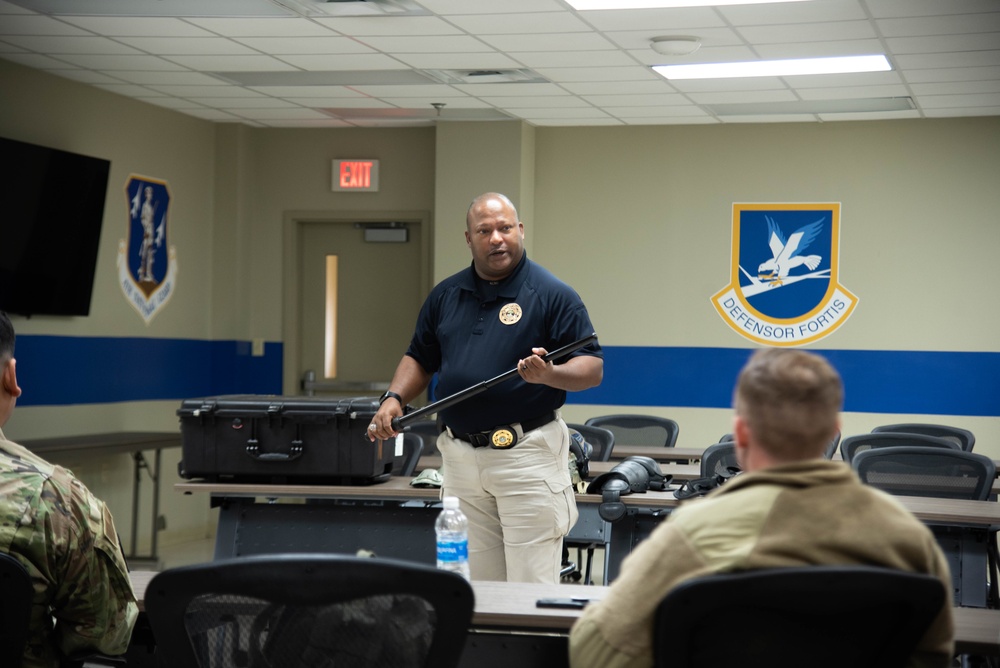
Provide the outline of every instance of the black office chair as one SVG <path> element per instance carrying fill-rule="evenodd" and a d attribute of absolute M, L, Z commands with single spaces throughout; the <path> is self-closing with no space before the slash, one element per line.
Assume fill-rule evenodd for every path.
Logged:
<path fill-rule="evenodd" d="M 602 427 L 613 432 L 616 444 L 643 445 L 675 447 L 679 432 L 679 426 L 677 422 L 671 419 L 657 416 L 633 414 L 616 414 L 594 417 L 586 420 L 585 425 Z"/>
<path fill-rule="evenodd" d="M 392 475 L 410 477 L 414 476 L 419 460 L 422 455 L 424 446 L 423 438 L 418 434 L 403 431 L 403 451 L 401 455 L 395 456 L 393 462 Z M 394 442 L 390 441 L 390 447 L 394 446 Z"/>
<path fill-rule="evenodd" d="M 879 426 L 872 429 L 872 433 L 889 432 L 914 433 L 943 438 L 957 442 L 964 451 L 972 452 L 975 444 L 975 435 L 970 431 L 962 428 L 938 424 L 924 423 L 901 423 Z"/>
<path fill-rule="evenodd" d="M 961 450 L 960 446 L 953 441 L 920 434 L 909 434 L 894 432 L 884 432 L 854 435 L 844 438 L 840 444 L 841 459 L 850 464 L 858 453 L 873 449 L 889 447 L 929 447 L 953 450 Z"/>
<path fill-rule="evenodd" d="M 34 593 L 29 574 L 21 562 L 9 554 L 0 552 L 0 589 L 3 593 L 0 599 L 0 666 L 20 666 L 29 628 L 30 614 Z"/>
<path fill-rule="evenodd" d="M 895 495 L 974 500 L 984 501 L 990 496 L 996 473 L 994 461 L 986 456 L 957 449 L 916 446 L 901 446 L 871 449 L 856 454 L 851 464 L 863 482 Z M 940 525 L 929 525 L 949 562 L 953 583 L 955 604 L 976 607 L 998 607 L 1000 603 L 1000 588 L 997 581 L 998 556 L 995 531 Z"/>
<path fill-rule="evenodd" d="M 612 453 L 615 441 L 615 436 L 613 432 L 604 428 L 585 424 L 571 423 L 567 423 L 567 427 L 574 429 L 580 433 L 584 438 L 584 440 L 592 446 L 593 450 L 590 457 L 590 461 L 596 461 L 605 462 L 609 461 Z"/>
<path fill-rule="evenodd" d="M 412 433 L 417 434 L 423 439 L 423 455 L 439 455 L 440 453 L 437 448 L 437 438 L 440 434 L 442 430 L 441 425 L 435 420 L 426 419 L 416 421 L 404 428 L 404 433 Z"/>
<path fill-rule="evenodd" d="M 829 460 L 833 459 L 833 458 L 836 453 L 841 440 L 841 434 L 839 430 L 831 440 L 827 446 L 825 450 L 824 455 L 825 459 Z"/>
<path fill-rule="evenodd" d="M 592 573 L 594 555 L 597 547 L 603 545 L 607 531 L 602 520 L 598 517 L 591 517 L 583 511 L 578 522 L 564 539 L 563 546 L 563 560 L 559 578 L 576 582 L 582 579 L 584 584 L 593 584 Z M 592 447 L 591 461 L 606 462 L 610 460 L 614 444 L 614 434 L 606 429 L 578 423 L 567 423 L 568 428 L 578 431 Z M 576 549 L 576 562 L 570 560 L 569 551 L 572 547 Z"/>
<path fill-rule="evenodd" d="M 707 576 L 688 580 L 669 592 L 657 607 L 654 626 L 654 667 L 659 668 L 775 668 L 808 666 L 812 668 L 902 668 L 945 602 L 945 592 L 940 580 L 928 575 L 864 566 L 811 566 L 750 571 Z"/>
<path fill-rule="evenodd" d="M 29 572 L 17 558 L 5 552 L 0 552 L 0 666 L 7 668 L 19 668 L 22 662 L 23 655 L 29 632 L 31 612 L 34 596 L 34 590 Z M 124 657 L 111 656 L 94 654 L 90 656 L 64 660 L 60 663 L 60 668 L 106 667 L 125 666 Z"/>
<path fill-rule="evenodd" d="M 976 500 L 986 500 L 990 494 L 996 473 L 994 461 L 986 456 L 949 448 L 929 448 L 921 445 L 877 448 L 856 453 L 851 464 L 863 482 L 895 495 Z"/>
<path fill-rule="evenodd" d="M 452 668 L 458 664 L 472 617 L 474 598 L 470 583 L 457 574 L 414 562 L 327 554 L 285 554 L 234 558 L 166 570 L 152 577 L 145 595 L 145 606 L 163 665 L 191 668 L 232 668 L 236 666 L 294 666 L 298 668 L 339 665 L 361 668 L 387 667 L 400 668 Z"/>
<path fill-rule="evenodd" d="M 721 475 L 728 478 L 733 474 L 733 470 L 739 471 L 740 467 L 736 456 L 735 445 L 734 441 L 724 441 L 712 445 L 706 448 L 701 460 L 700 477 L 705 478 L 717 475 Z"/>

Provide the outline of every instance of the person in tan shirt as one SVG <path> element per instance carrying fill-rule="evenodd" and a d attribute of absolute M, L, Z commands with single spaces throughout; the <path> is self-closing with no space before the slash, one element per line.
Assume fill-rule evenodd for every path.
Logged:
<path fill-rule="evenodd" d="M 723 572 L 814 565 L 857 565 L 880 566 L 937 576 L 948 592 L 941 610 L 907 664 L 912 668 L 948 667 L 953 653 L 952 585 L 947 563 L 930 530 L 889 495 L 863 484 L 844 462 L 824 460 L 823 450 L 838 429 L 843 392 L 840 376 L 824 358 L 801 350 L 765 349 L 755 352 L 741 372 L 735 389 L 733 431 L 742 473 L 703 498 L 685 502 L 623 561 L 621 572 L 603 600 L 590 604 L 572 628 L 569 647 L 571 668 L 643 668 L 653 666 L 652 631 L 655 609 L 667 592 L 687 579 Z"/>

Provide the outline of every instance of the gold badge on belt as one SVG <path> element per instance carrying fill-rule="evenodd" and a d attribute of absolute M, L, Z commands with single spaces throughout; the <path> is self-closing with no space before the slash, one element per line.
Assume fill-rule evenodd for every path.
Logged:
<path fill-rule="evenodd" d="M 516 442 L 515 436 L 510 430 L 503 428 L 498 428 L 493 431 L 490 436 L 493 447 L 497 449 L 504 449 L 512 447 Z"/>
<path fill-rule="evenodd" d="M 522 318 L 522 308 L 516 303 L 511 303 L 502 307 L 499 312 L 499 320 L 506 325 L 511 325 L 516 323 Z"/>

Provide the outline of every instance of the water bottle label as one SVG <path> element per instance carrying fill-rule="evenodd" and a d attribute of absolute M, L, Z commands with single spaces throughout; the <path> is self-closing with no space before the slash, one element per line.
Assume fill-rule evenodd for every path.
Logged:
<path fill-rule="evenodd" d="M 466 561 L 468 558 L 468 547 L 467 542 L 437 541 L 437 560 L 444 562 L 451 562 Z"/>

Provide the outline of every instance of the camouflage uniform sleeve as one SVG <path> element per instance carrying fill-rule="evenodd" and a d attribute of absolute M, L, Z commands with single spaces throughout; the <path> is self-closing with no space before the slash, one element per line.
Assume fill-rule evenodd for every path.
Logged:
<path fill-rule="evenodd" d="M 52 613 L 55 620 L 55 641 L 67 657 L 96 652 L 110 655 L 125 654 L 138 613 L 138 607 L 111 514 L 106 505 L 91 494 L 83 484 L 64 469 L 57 467 L 42 493 L 53 503 L 48 520 L 53 537 L 64 541 L 67 548 L 61 555 L 60 571 L 52 603 Z"/>

